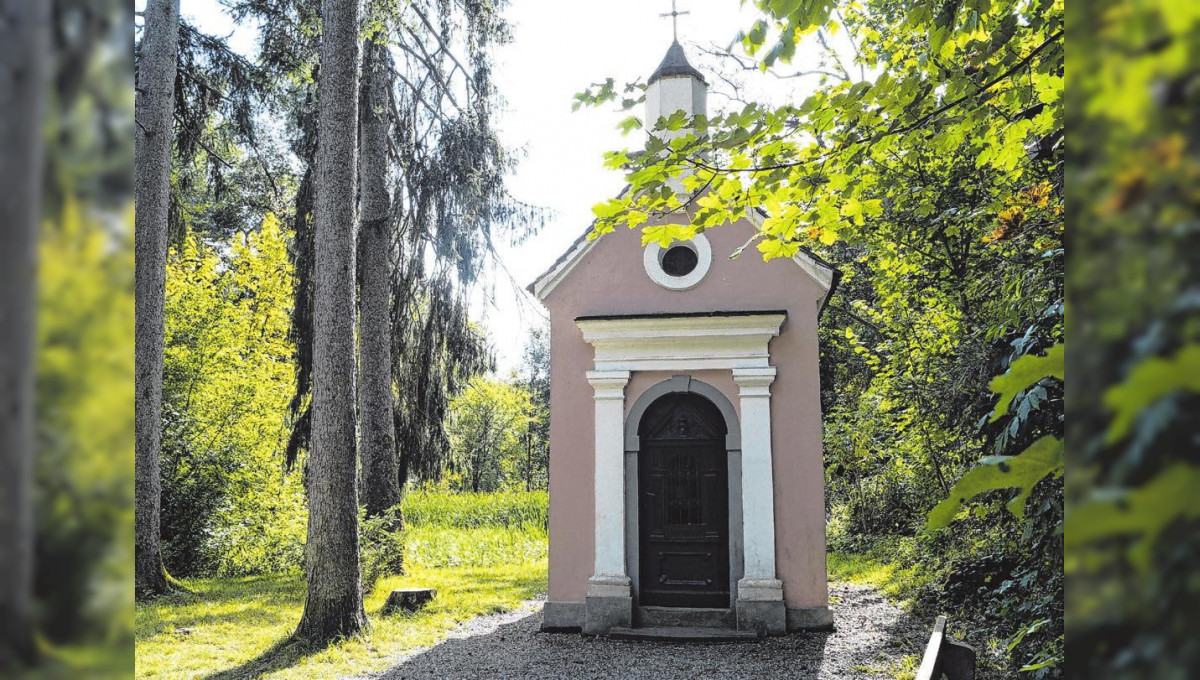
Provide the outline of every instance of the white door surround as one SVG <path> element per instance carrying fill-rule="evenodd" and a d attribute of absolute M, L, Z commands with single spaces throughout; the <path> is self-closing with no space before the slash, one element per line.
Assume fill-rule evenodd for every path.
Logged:
<path fill-rule="evenodd" d="M 631 448 L 625 414 L 624 391 L 633 371 L 677 371 L 684 373 L 707 369 L 728 369 L 739 388 L 741 418 L 726 416 L 729 442 L 739 452 L 740 527 L 730 535 L 740 534 L 740 564 L 732 565 L 731 575 L 744 575 L 734 585 L 739 626 L 775 630 L 783 625 L 783 591 L 775 569 L 774 495 L 772 469 L 770 388 L 777 371 L 769 362 L 769 341 L 779 334 L 787 313 L 768 310 L 764 312 L 717 312 L 700 314 L 582 317 L 575 320 L 586 341 L 595 347 L 595 365 L 586 375 L 595 392 L 595 571 L 588 584 L 588 633 L 606 630 L 604 619 L 612 620 L 608 627 L 625 624 L 630 619 L 624 608 L 632 605 L 632 583 L 627 566 L 630 544 L 636 549 L 636 531 L 629 531 L 626 453 L 637 451 L 637 419 L 653 399 L 639 399 L 630 415 L 634 442 Z M 728 407 L 728 400 L 722 395 L 715 405 Z M 759 613 L 770 609 L 768 624 Z M 652 390 L 673 389 L 656 385 Z M 689 380 L 684 375 L 672 380 Z"/>
<path fill-rule="evenodd" d="M 690 393 L 702 396 L 715 405 L 723 417 L 726 428 L 726 451 L 727 455 L 729 539 L 731 608 L 735 604 L 739 582 L 743 573 L 742 546 L 743 541 L 742 504 L 741 430 L 737 413 L 729 399 L 716 387 L 686 375 L 677 375 L 653 385 L 644 391 L 631 406 L 625 421 L 625 557 L 635 605 L 640 584 L 639 563 L 640 551 L 638 455 L 641 449 L 641 439 L 638 434 L 639 427 L 646 410 L 658 399 L 669 394 Z"/>

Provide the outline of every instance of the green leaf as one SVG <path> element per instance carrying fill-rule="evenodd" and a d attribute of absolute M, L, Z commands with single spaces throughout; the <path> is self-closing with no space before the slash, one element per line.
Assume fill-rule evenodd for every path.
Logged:
<path fill-rule="evenodd" d="M 631 131 L 643 128 L 642 127 L 642 121 L 636 116 L 629 116 L 621 121 L 618 125 L 618 129 L 621 131 L 622 135 L 628 135 Z"/>
<path fill-rule="evenodd" d="M 626 204 L 624 200 L 614 198 L 602 203 L 599 203 L 593 206 L 592 211 L 595 216 L 600 219 L 609 219 L 621 213 L 626 208 Z"/>
<path fill-rule="evenodd" d="M 1155 357 L 1139 363 L 1124 382 L 1109 389 L 1104 396 L 1104 405 L 1115 413 L 1107 434 L 1108 443 L 1114 443 L 1126 436 L 1139 414 L 1146 408 L 1173 392 L 1181 390 L 1200 392 L 1200 345 L 1193 344 L 1184 347 L 1171 359 Z"/>
<path fill-rule="evenodd" d="M 1200 467 L 1189 463 L 1177 463 L 1161 472 L 1151 480 L 1135 490 L 1116 493 L 1098 494 L 1091 500 L 1078 504 L 1067 518 L 1064 544 L 1070 549 L 1119 536 L 1135 536 L 1140 538 L 1129 551 L 1130 559 L 1136 567 L 1143 569 L 1149 566 L 1157 538 L 1168 525 L 1180 518 L 1193 520 L 1200 517 L 1200 494 L 1195 493 L 1200 486 Z"/>
<path fill-rule="evenodd" d="M 1038 440 L 1018 456 L 996 456 L 987 458 L 978 466 L 968 471 L 951 489 L 949 497 L 938 504 L 928 515 L 927 530 L 934 530 L 949 525 L 967 501 L 986 492 L 1009 488 L 1019 488 L 1021 492 L 1005 507 L 1016 516 L 1023 519 L 1025 503 L 1034 486 L 1049 474 L 1060 475 L 1063 469 L 1063 441 L 1048 435 Z"/>
<path fill-rule="evenodd" d="M 762 45 L 765 39 L 767 28 L 767 23 L 762 20 L 756 21 L 751 30 L 745 39 L 752 46 L 756 47 Z"/>
<path fill-rule="evenodd" d="M 681 224 L 668 223 L 644 227 L 642 231 L 641 242 L 643 246 L 653 243 L 657 243 L 661 247 L 665 248 L 675 241 L 688 241 L 695 235 L 696 229 L 688 224 Z"/>
<path fill-rule="evenodd" d="M 996 405 L 989 422 L 995 422 L 1006 413 L 1012 400 L 1019 392 L 1046 377 L 1064 379 L 1065 346 L 1062 342 L 1048 349 L 1046 356 L 1025 355 L 1016 360 L 1005 374 L 994 378 L 989 385 L 991 391 L 1000 394 L 1000 399 Z"/>
<path fill-rule="evenodd" d="M 799 249 L 799 243 L 793 242 L 788 242 L 775 238 L 769 238 L 763 240 L 758 243 L 757 248 L 763 255 L 764 261 L 780 258 L 789 258 L 795 256 Z"/>

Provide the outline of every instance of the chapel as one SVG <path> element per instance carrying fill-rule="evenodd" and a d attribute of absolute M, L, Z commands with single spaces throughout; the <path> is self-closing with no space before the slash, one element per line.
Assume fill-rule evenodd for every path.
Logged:
<path fill-rule="evenodd" d="M 832 626 L 827 588 L 818 334 L 818 319 L 840 276 L 835 268 L 803 248 L 794 258 L 765 262 L 753 251 L 735 259 L 730 256 L 753 235 L 764 214 L 759 211 L 746 220 L 709 229 L 686 242 L 642 247 L 638 231 L 623 229 L 589 241 L 587 231 L 528 289 L 549 309 L 551 344 L 549 588 L 542 629 L 603 634 L 663 628 L 718 629 L 762 636 Z M 675 41 L 647 82 L 645 128 L 681 109 L 690 116 L 705 114 L 708 85 L 703 74 L 690 64 L 681 45 Z"/>

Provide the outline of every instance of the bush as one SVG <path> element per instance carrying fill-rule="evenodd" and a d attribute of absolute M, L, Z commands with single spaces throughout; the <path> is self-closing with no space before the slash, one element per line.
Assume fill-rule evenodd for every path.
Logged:
<path fill-rule="evenodd" d="M 403 514 L 400 508 L 394 508 L 388 512 L 369 518 L 360 513 L 360 561 L 361 577 L 364 596 L 370 594 L 379 580 L 386 576 L 403 574 L 405 555 L 405 540 Z"/>

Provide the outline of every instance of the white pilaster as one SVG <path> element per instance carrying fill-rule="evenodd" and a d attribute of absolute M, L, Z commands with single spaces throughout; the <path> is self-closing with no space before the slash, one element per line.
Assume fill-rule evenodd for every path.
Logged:
<path fill-rule="evenodd" d="M 742 600 L 782 600 L 782 584 L 776 577 L 774 505 L 772 460 L 770 386 L 775 378 L 776 370 L 773 366 L 749 368 L 736 368 L 732 370 L 733 379 L 739 387 L 742 436 L 742 483 L 744 559 L 744 577 L 739 583 L 738 597 Z"/>
<path fill-rule="evenodd" d="M 595 424 L 594 479 L 595 505 L 595 551 L 594 574 L 589 580 L 588 597 L 629 597 L 630 583 L 625 564 L 624 419 L 624 390 L 630 378 L 630 371 L 622 370 L 604 371 L 589 371 L 586 376 L 594 391 Z"/>

